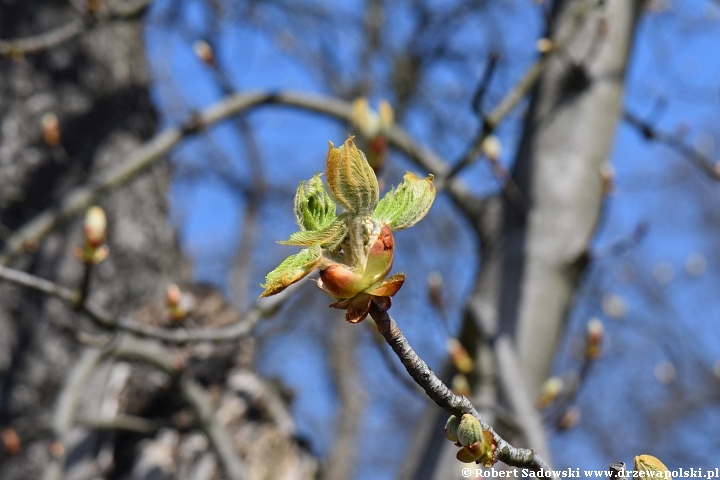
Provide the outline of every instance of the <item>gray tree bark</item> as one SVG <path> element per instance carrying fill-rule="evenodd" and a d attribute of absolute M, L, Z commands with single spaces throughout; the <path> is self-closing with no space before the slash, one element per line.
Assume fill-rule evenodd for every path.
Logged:
<path fill-rule="evenodd" d="M 149 75 L 144 53 L 142 22 L 140 16 L 97 22 L 71 7 L 85 1 L 0 1 L 0 40 L 33 37 L 71 24 L 82 31 L 71 39 L 22 55 L 19 51 L 5 56 L 0 48 L 0 248 L 13 232 L 40 213 L 56 205 L 70 189 L 92 182 L 156 132 L 158 118 L 149 98 Z M 0 429 L 14 429 L 22 443 L 22 450 L 11 455 L 0 447 L 0 479 L 21 480 L 41 478 L 51 458 L 53 413 L 62 387 L 71 379 L 86 340 L 75 332 L 106 333 L 58 300 L 0 281 Z M 93 270 L 90 299 L 116 314 L 133 315 L 142 321 L 156 321 L 162 316 L 164 292 L 169 283 L 188 284 L 192 276 L 168 220 L 167 188 L 171 179 L 167 163 L 157 162 L 148 172 L 100 200 L 108 218 L 110 257 Z M 247 478 L 313 478 L 318 464 L 294 437 L 294 424 L 279 396 L 253 374 L 252 342 L 230 343 L 210 350 L 215 361 L 194 360 L 192 346 L 183 352 L 190 365 L 184 373 L 222 386 L 213 407 L 222 410 L 233 444 L 223 446 L 244 457 Z M 196 430 L 188 434 L 167 430 L 148 434 L 144 442 L 97 429 L 73 428 L 64 447 L 65 469 L 50 472 L 65 479 L 110 478 L 216 478 L 219 463 L 209 451 L 207 438 Z M 150 407 L 169 418 L 183 401 L 178 392 L 167 392 L 167 378 L 148 368 L 119 363 L 98 368 L 85 382 L 76 414 L 88 418 L 101 418 L 104 411 L 141 415 Z M 82 283 L 84 265 L 73 256 L 73 248 L 84 243 L 80 217 L 70 221 L 36 244 L 28 244 L 24 255 L 15 258 L 11 266 L 54 281 L 71 289 Z M 215 326 L 238 316 L 229 311 L 213 289 L 196 289 L 196 314 L 208 317 Z M 41 126 L 49 113 L 58 118 L 59 142 L 48 141 Z M 106 1 L 103 8 L 127 8 L 128 2 Z M 255 420 L 245 413 L 252 408 L 262 411 Z"/>

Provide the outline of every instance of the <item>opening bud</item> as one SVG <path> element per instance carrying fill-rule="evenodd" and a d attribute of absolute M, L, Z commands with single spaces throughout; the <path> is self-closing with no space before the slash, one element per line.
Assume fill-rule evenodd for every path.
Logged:
<path fill-rule="evenodd" d="M 43 139 L 46 145 L 53 147 L 59 145 L 61 137 L 60 132 L 59 120 L 56 114 L 52 112 L 50 112 L 43 115 L 41 119 L 41 123 L 43 135 Z"/>
<path fill-rule="evenodd" d="M 193 50 L 196 56 L 204 63 L 209 66 L 215 66 L 215 59 L 213 50 L 209 43 L 202 39 L 196 41 L 193 45 Z"/>
<path fill-rule="evenodd" d="M 83 226 L 86 244 L 90 247 L 96 248 L 100 246 L 105 240 L 107 232 L 107 222 L 104 210 L 100 207 L 96 206 L 92 206 L 87 210 Z"/>
<path fill-rule="evenodd" d="M 458 433 L 459 421 L 457 417 L 452 414 L 447 421 L 445 427 L 445 434 L 446 438 L 454 443 L 458 443 Z"/>
<path fill-rule="evenodd" d="M 549 377 L 543 384 L 540 396 L 537 401 L 538 408 L 545 408 L 552 404 L 558 396 L 563 391 L 563 380 L 559 377 Z"/>

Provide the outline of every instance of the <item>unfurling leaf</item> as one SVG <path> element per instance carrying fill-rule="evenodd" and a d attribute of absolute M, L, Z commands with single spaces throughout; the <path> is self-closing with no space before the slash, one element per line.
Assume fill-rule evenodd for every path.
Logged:
<path fill-rule="evenodd" d="M 369 239 L 372 243 L 367 255 L 367 260 L 364 272 L 364 277 L 368 283 L 366 288 L 375 283 L 383 280 L 389 272 L 392 267 L 394 255 L 394 239 L 390 229 L 387 225 L 381 225 L 378 231 L 377 227 Z"/>
<path fill-rule="evenodd" d="M 280 292 L 292 284 L 300 280 L 319 266 L 322 258 L 321 249 L 319 245 L 315 245 L 308 249 L 301 250 L 298 254 L 292 255 L 288 257 L 275 269 L 266 276 L 266 284 L 261 286 L 265 289 L 259 297 L 266 297 Z"/>
<path fill-rule="evenodd" d="M 320 230 L 305 230 L 293 233 L 287 241 L 280 241 L 279 244 L 307 247 L 318 245 L 329 250 L 334 250 L 343 240 L 347 234 L 347 226 L 344 213 L 324 228 Z"/>
<path fill-rule="evenodd" d="M 329 226 L 336 217 L 336 205 L 326 191 L 319 174 L 315 174 L 314 177 L 306 182 L 301 182 L 296 193 L 294 209 L 297 223 L 302 231 L 309 231 L 322 230 Z"/>
<path fill-rule="evenodd" d="M 86 243 L 89 247 L 96 248 L 100 246 L 105 240 L 107 233 L 107 219 L 104 211 L 101 207 L 93 206 L 87 210 L 83 225 Z"/>
<path fill-rule="evenodd" d="M 370 215 L 378 204 L 379 194 L 379 188 L 375 174 L 366 159 L 364 154 L 356 147 L 351 136 L 340 148 L 334 148 L 333 142 L 329 142 L 330 147 L 328 153 L 326 169 L 326 176 L 330 193 L 335 200 L 351 213 L 357 215 Z"/>
<path fill-rule="evenodd" d="M 637 472 L 645 472 L 643 476 L 649 478 L 656 478 L 671 479 L 672 475 L 668 468 L 657 458 L 651 455 L 644 454 L 634 457 L 634 470 Z"/>
<path fill-rule="evenodd" d="M 447 421 L 445 427 L 445 435 L 447 439 L 455 443 L 459 442 L 458 441 L 458 436 L 457 431 L 458 433 L 459 420 L 455 415 L 451 415 Z"/>
<path fill-rule="evenodd" d="M 392 230 L 399 230 L 410 227 L 422 219 L 428 212 L 434 200 L 436 192 L 433 182 L 433 175 L 423 179 L 416 177 L 412 172 L 407 172 L 404 177 L 404 181 L 395 189 L 391 189 L 378 204 L 373 214 L 374 219 L 386 223 Z"/>

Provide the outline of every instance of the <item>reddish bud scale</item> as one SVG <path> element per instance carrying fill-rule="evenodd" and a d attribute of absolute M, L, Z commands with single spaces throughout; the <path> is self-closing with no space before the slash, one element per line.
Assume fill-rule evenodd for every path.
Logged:
<path fill-rule="evenodd" d="M 376 174 L 381 170 L 384 165 L 387 149 L 387 141 L 385 137 L 381 136 L 378 136 L 371 139 L 368 145 L 368 153 L 367 158 L 368 162 Z"/>

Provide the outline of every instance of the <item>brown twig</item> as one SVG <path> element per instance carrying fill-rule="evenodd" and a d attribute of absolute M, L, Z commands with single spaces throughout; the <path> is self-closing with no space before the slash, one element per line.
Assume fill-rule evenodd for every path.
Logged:
<path fill-rule="evenodd" d="M 271 298 L 262 300 L 245 314 L 241 320 L 224 327 L 211 329 L 205 328 L 172 329 L 155 326 L 140 322 L 130 317 L 116 316 L 108 312 L 94 302 L 79 303 L 81 296 L 79 291 L 68 289 L 52 282 L 18 270 L 0 266 L 0 278 L 56 297 L 67 302 L 75 308 L 79 308 L 85 313 L 98 325 L 109 330 L 119 330 L 128 332 L 141 337 L 151 338 L 172 344 L 184 344 L 194 342 L 224 342 L 236 340 L 249 334 L 257 323 L 261 319 L 274 313 L 299 286 L 292 286 L 282 293 Z"/>
<path fill-rule="evenodd" d="M 463 169 L 474 162 L 482 152 L 482 145 L 486 138 L 494 131 L 497 126 L 517 105 L 532 89 L 555 55 L 562 53 L 579 31 L 585 19 L 592 10 L 600 4 L 601 0 L 587 0 L 577 8 L 572 26 L 562 38 L 555 40 L 552 50 L 542 54 L 540 58 L 528 68 L 520 79 L 506 94 L 490 113 L 483 115 L 480 133 L 465 154 L 454 165 L 447 174 L 447 179 L 454 177 Z"/>
<path fill-rule="evenodd" d="M 232 446 L 232 442 L 226 432 L 214 417 L 214 410 L 208 395 L 200 384 L 192 379 L 183 377 L 180 369 L 182 362 L 156 342 L 139 341 L 126 336 L 116 338 L 113 342 L 102 348 L 87 348 L 73 369 L 59 397 L 53 418 L 52 428 L 55 439 L 51 445 L 51 460 L 44 471 L 43 480 L 58 480 L 63 478 L 65 460 L 67 455 L 66 442 L 68 434 L 76 422 L 75 415 L 85 383 L 90 375 L 101 362 L 108 359 L 123 359 L 142 362 L 160 370 L 176 380 L 181 393 L 197 417 L 199 425 L 207 437 L 227 478 L 234 480 L 241 480 L 243 476 L 243 466 Z"/>
<path fill-rule="evenodd" d="M 87 15 L 69 21 L 63 25 L 39 34 L 23 38 L 4 40 L 0 40 L 0 55 L 15 58 L 25 55 L 38 53 L 61 45 L 80 36 L 98 24 L 97 19 Z M 113 10 L 102 20 L 115 20 L 130 19 L 139 15 L 148 7 L 152 0 L 141 0 L 134 2 L 124 2 L 128 5 Z"/>
<path fill-rule="evenodd" d="M 262 105 L 282 105 L 331 116 L 345 122 L 350 120 L 351 104 L 338 99 L 295 92 L 276 92 L 258 91 L 232 95 L 198 113 L 191 114 L 180 126 L 166 130 L 128 154 L 125 160 L 114 169 L 87 185 L 76 188 L 67 194 L 57 205 L 42 212 L 15 232 L 6 242 L 0 254 L 0 265 L 6 265 L 24 250 L 26 245 L 36 244 L 56 228 L 94 203 L 102 196 L 126 184 L 148 169 L 170 151 L 183 139 L 223 120 Z M 441 178 L 448 173 L 450 167 L 441 158 L 415 143 L 407 133 L 399 127 L 394 127 L 388 134 L 389 144 L 400 150 L 429 173 Z M 436 181 L 436 186 L 439 190 L 445 188 L 455 203 L 466 213 L 476 208 L 479 200 L 472 195 L 461 180 Z"/>
<path fill-rule="evenodd" d="M 427 365 L 414 351 L 393 319 L 387 312 L 383 312 L 373 307 L 370 312 L 378 327 L 379 331 L 404 365 L 411 377 L 424 389 L 426 393 L 436 404 L 447 412 L 460 417 L 464 414 L 471 414 L 479 420 L 483 429 L 491 433 L 497 445 L 498 459 L 507 465 L 525 468 L 535 471 L 551 472 L 549 466 L 533 450 L 514 447 L 497 434 L 482 418 L 474 407 L 466 397 L 455 395 L 432 371 Z"/>
<path fill-rule="evenodd" d="M 720 180 L 720 164 L 684 142 L 680 136 L 659 130 L 649 123 L 641 119 L 636 115 L 626 110 L 622 117 L 632 126 L 636 128 L 645 139 L 650 140 L 657 141 L 666 145 L 682 155 L 698 167 L 713 180 Z"/>
<path fill-rule="evenodd" d="M 129 415 L 119 415 L 109 419 L 101 418 L 78 418 L 75 422 L 79 425 L 95 430 L 102 430 L 123 431 L 137 433 L 146 435 L 155 433 L 160 429 L 166 426 L 164 423 L 151 420 L 141 417 Z"/>
<path fill-rule="evenodd" d="M 67 438 L 74 424 L 74 417 L 81 395 L 84 391 L 83 386 L 91 374 L 102 360 L 103 356 L 103 350 L 98 348 L 87 348 L 71 371 L 58 398 L 52 421 L 52 428 L 53 440 L 50 446 L 50 459 L 43 474 L 43 480 L 59 480 L 63 478 L 65 462 L 68 453 L 66 450 Z"/>

